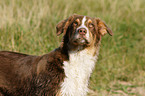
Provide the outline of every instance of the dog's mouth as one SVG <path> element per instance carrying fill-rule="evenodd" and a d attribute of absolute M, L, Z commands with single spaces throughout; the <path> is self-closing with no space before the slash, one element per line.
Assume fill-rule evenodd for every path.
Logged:
<path fill-rule="evenodd" d="M 89 41 L 85 38 L 84 37 L 80 37 L 75 39 L 71 42 L 75 45 L 89 45 Z"/>

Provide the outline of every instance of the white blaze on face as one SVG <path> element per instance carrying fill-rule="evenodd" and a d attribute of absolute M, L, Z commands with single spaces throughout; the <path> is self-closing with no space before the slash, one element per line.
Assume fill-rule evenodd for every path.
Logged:
<path fill-rule="evenodd" d="M 86 26 L 85 23 L 87 19 L 86 20 L 86 16 L 84 16 L 82 20 L 82 22 L 80 26 L 78 27 L 76 31 L 78 32 L 78 30 L 82 28 L 86 29 L 87 32 L 86 35 L 87 38 L 86 39 L 90 40 L 89 35 L 89 30 Z"/>

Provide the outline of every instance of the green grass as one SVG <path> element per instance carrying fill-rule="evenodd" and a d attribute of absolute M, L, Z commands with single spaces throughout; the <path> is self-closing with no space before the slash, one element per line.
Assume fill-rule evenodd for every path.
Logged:
<path fill-rule="evenodd" d="M 114 36 L 110 37 L 111 36 L 107 35 L 102 38 L 102 44 L 100 50 L 99 58 L 97 64 L 96 62 L 96 67 L 91 77 L 90 84 L 90 88 L 96 91 L 101 94 L 101 90 L 108 90 L 108 88 L 114 88 L 109 86 L 114 82 L 118 82 L 122 81 L 131 83 L 132 85 L 145 87 L 145 26 L 145 5 L 144 7 L 145 1 L 143 0 L 84 0 L 76 0 L 78 1 L 70 0 L 0 0 L 0 50 L 10 50 L 29 54 L 40 55 L 47 53 L 55 48 L 59 46 L 62 36 L 58 37 L 56 35 L 56 31 L 55 27 L 58 22 L 62 20 L 75 13 L 82 15 L 87 15 L 93 17 L 98 17 L 105 21 L 112 30 L 114 32 Z M 122 88 L 121 86 L 117 88 Z M 104 96 L 100 95 L 98 96 Z"/>

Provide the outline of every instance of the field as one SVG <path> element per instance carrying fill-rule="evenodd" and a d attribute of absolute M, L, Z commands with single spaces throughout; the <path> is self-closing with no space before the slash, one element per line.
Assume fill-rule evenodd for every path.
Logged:
<path fill-rule="evenodd" d="M 98 61 L 91 77 L 90 84 L 90 91 L 89 95 L 92 96 L 145 96 L 145 0 L 76 0 L 78 1 L 70 0 L 0 0 L 0 50 L 10 50 L 19 52 L 36 55 L 41 55 L 47 53 L 60 45 L 62 35 L 59 37 L 56 36 L 56 31 L 55 27 L 58 22 L 62 20 L 75 13 L 82 15 L 87 15 L 93 17 L 98 17 L 105 21 L 108 26 L 113 30 L 114 36 L 107 35 L 102 38 L 102 42 Z"/>

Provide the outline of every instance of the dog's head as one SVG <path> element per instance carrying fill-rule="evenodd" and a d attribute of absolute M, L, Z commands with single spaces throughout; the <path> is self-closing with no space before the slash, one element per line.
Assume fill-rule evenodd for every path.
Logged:
<path fill-rule="evenodd" d="M 64 33 L 64 35 L 63 42 L 68 45 L 74 48 L 74 47 L 76 48 L 80 46 L 82 47 L 80 48 L 85 48 L 85 47 L 97 45 L 101 39 L 101 37 L 108 33 L 108 34 L 112 36 L 113 34 L 112 32 L 104 22 L 98 18 L 92 18 L 87 16 L 77 15 L 73 15 L 69 17 L 69 18 L 58 23 L 57 27 L 56 25 L 57 31 L 57 35 L 61 35 L 59 34 Z"/>

